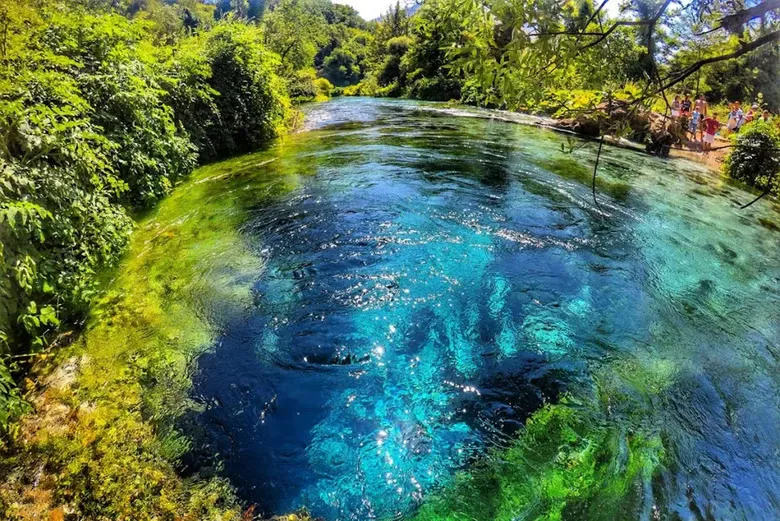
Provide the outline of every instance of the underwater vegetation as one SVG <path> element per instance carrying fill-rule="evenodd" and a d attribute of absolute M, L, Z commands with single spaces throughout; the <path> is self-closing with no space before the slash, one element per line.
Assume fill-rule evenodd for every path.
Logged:
<path fill-rule="evenodd" d="M 673 381 L 674 371 L 667 365 L 644 366 L 635 361 L 615 364 L 616 374 L 608 373 L 606 367 L 596 378 L 596 395 L 585 401 L 566 396 L 555 404 L 548 404 L 531 416 L 518 436 L 508 447 L 494 450 L 464 472 L 457 474 L 453 484 L 429 498 L 413 518 L 420 521 L 437 520 L 508 520 L 523 519 L 546 520 L 577 519 L 600 520 L 629 519 L 651 519 L 658 510 L 654 497 L 659 495 L 653 484 L 664 468 L 665 452 L 661 435 L 662 426 L 653 419 L 652 401 L 659 399 Z"/>
<path fill-rule="evenodd" d="M 594 425 L 594 419 L 565 403 L 547 406 L 532 417 L 518 440 L 511 448 L 489 456 L 467 472 L 456 476 L 454 485 L 429 499 L 413 519 L 420 520 L 451 520 L 472 519 L 497 520 L 532 519 L 542 520 L 579 519 L 639 519 L 649 500 L 644 494 L 661 463 L 663 450 L 659 437 L 644 438 L 641 434 L 616 431 L 604 426 Z"/>

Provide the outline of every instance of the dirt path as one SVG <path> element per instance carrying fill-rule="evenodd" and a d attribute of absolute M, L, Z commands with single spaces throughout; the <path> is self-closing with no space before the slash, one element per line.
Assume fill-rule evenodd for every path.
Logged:
<path fill-rule="evenodd" d="M 713 145 L 714 150 L 706 153 L 701 152 L 701 142 L 686 142 L 680 147 L 675 146 L 671 150 L 670 156 L 683 158 L 702 163 L 715 170 L 721 171 L 725 161 L 731 151 L 731 148 L 724 148 L 730 146 L 730 141 L 723 138 L 716 137 L 716 141 Z"/>

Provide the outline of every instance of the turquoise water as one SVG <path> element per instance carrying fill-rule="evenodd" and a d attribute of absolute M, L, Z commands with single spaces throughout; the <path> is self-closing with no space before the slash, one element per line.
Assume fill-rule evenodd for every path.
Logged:
<path fill-rule="evenodd" d="M 306 132 L 294 138 L 295 146 L 278 145 L 258 169 L 297 179 L 301 187 L 274 204 L 253 207 L 240 232 L 265 267 L 253 278 L 254 306 L 226 325 L 215 348 L 199 360 L 193 395 L 204 407 L 195 420 L 199 432 L 197 458 L 217 457 L 243 498 L 268 515 L 286 513 L 305 506 L 328 521 L 408 518 L 434 494 L 452 485 L 455 476 L 487 458 L 496 459 L 522 434 L 524 422 L 546 404 L 572 399 L 603 411 L 602 424 L 622 432 L 641 431 L 662 441 L 665 455 L 654 476 L 639 492 L 636 519 L 780 519 L 780 286 L 780 233 L 770 225 L 779 221 L 777 206 L 764 200 L 746 212 L 738 209 L 752 195 L 725 183 L 692 162 L 662 160 L 607 146 L 601 161 L 598 208 L 593 202 L 588 183 L 597 148 L 546 130 L 492 120 L 488 112 L 450 110 L 438 105 L 348 98 L 308 108 Z M 621 392 L 622 405 L 603 391 L 605 377 Z"/>

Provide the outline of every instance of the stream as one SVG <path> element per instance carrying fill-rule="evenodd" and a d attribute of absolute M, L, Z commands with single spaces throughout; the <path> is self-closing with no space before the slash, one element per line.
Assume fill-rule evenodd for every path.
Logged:
<path fill-rule="evenodd" d="M 193 467 L 215 457 L 244 500 L 266 515 L 285 514 L 304 506 L 327 521 L 414 518 L 433 496 L 443 498 L 477 468 L 506 466 L 527 421 L 546 408 L 560 403 L 589 418 L 582 437 L 592 428 L 611 440 L 597 463 L 609 475 L 629 476 L 605 519 L 780 520 L 780 239 L 778 205 L 764 200 L 744 212 L 738 208 L 754 196 L 690 161 L 660 159 L 608 146 L 601 156 L 595 205 L 590 185 L 597 146 L 538 127 L 497 121 L 486 111 L 447 108 L 443 105 L 355 98 L 306 107 L 306 129 L 238 168 L 216 191 L 228 194 L 285 182 L 290 187 L 271 200 L 244 199 L 238 234 L 256 263 L 239 281 L 251 289 L 251 301 L 240 312 L 221 315 L 212 308 L 208 319 L 220 325 L 213 346 L 198 358 L 190 397 L 200 406 L 184 422 L 196 441 L 187 462 Z M 478 497 L 463 497 L 461 506 L 449 502 L 447 514 L 420 513 L 421 519 L 520 519 L 536 507 L 504 501 L 479 515 Z M 638 438 L 656 441 L 642 471 L 633 472 L 631 450 Z M 600 505 L 579 493 L 579 511 L 569 505 L 563 519 L 592 519 Z M 605 493 L 595 479 L 593 499 Z"/>

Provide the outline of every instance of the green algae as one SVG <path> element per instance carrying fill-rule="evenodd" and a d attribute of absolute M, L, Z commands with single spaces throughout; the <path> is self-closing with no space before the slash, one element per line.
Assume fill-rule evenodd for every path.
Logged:
<path fill-rule="evenodd" d="M 673 390 L 681 367 L 673 361 L 655 356 L 613 358 L 594 369 L 591 382 L 553 404 L 548 404 L 534 413 L 509 447 L 497 448 L 457 475 L 452 484 L 428 497 L 413 521 L 553 521 L 572 519 L 605 520 L 650 518 L 654 509 L 655 481 L 665 469 L 666 452 L 661 421 L 655 413 L 657 403 Z"/>
<path fill-rule="evenodd" d="M 579 161 L 571 157 L 557 157 L 536 162 L 542 167 L 558 175 L 563 178 L 575 181 L 588 186 L 592 185 L 593 179 L 593 171 L 585 166 Z M 618 200 L 623 200 L 627 198 L 631 191 L 631 187 L 629 183 L 597 176 L 596 179 L 596 187 L 599 192 L 605 193 Z"/>
<path fill-rule="evenodd" d="M 774 221 L 770 219 L 766 218 L 759 218 L 758 220 L 761 226 L 771 231 L 780 232 L 780 226 Z"/>
<path fill-rule="evenodd" d="M 548 404 L 531 416 L 523 430 L 509 448 L 495 450 L 467 470 L 457 474 L 452 485 L 429 498 L 413 519 L 417 521 L 491 521 L 584 519 L 606 520 L 639 518 L 652 507 L 652 481 L 662 469 L 665 451 L 658 431 L 650 428 L 640 420 L 621 415 L 636 405 L 632 391 L 610 387 L 615 381 L 610 378 L 600 382 L 597 402 L 604 406 L 599 410 L 569 397 L 557 404 Z M 622 399 L 627 406 L 629 399 L 632 407 L 617 406 Z"/>
<path fill-rule="evenodd" d="M 594 416 L 572 403 L 564 401 L 560 404 L 546 406 L 529 419 L 523 432 L 510 449 L 489 456 L 469 470 L 458 475 L 452 487 L 429 499 L 414 519 L 418 521 L 463 520 L 510 521 L 518 519 L 539 520 L 559 520 L 573 517 L 595 520 L 634 519 L 639 512 L 647 508 L 645 490 L 660 467 L 664 452 L 659 436 L 633 432 L 604 425 Z"/>

